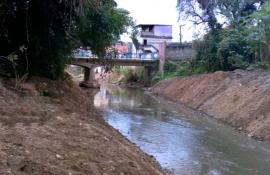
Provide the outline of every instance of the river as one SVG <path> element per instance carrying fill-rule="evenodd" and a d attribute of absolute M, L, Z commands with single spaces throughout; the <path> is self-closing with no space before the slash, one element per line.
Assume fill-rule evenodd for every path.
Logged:
<path fill-rule="evenodd" d="M 162 167 L 171 171 L 177 175 L 270 175 L 270 144 L 261 142 L 251 139 L 216 121 L 204 115 L 197 111 L 192 110 L 182 105 L 172 103 L 160 98 L 156 97 L 137 89 L 124 89 L 117 87 L 109 88 L 103 85 L 95 97 L 94 104 L 101 111 L 104 118 L 109 124 L 119 131 L 132 142 L 139 146 L 144 152 L 155 157 Z"/>

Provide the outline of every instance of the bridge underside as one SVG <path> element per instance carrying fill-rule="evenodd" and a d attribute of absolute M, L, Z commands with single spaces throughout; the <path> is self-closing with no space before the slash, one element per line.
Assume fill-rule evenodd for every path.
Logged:
<path fill-rule="evenodd" d="M 143 60 L 138 58 L 138 59 L 132 58 L 134 59 L 101 59 L 93 58 L 87 59 L 83 58 L 79 59 L 72 59 L 72 60 L 71 64 L 79 66 L 84 68 L 84 81 L 79 85 L 86 87 L 92 88 L 97 86 L 97 84 L 94 78 L 95 74 L 94 70 L 96 67 L 103 66 L 139 66 L 144 67 L 144 83 L 145 87 L 150 85 L 151 75 L 153 70 L 159 67 L 158 66 L 159 61 L 157 60 Z"/>

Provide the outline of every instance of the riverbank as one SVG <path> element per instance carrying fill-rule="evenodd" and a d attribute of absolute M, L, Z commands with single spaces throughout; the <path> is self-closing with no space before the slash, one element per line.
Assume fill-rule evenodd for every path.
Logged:
<path fill-rule="evenodd" d="M 4 175 L 13 174 L 33 174 L 44 175 L 48 174 L 63 175 L 81 175 L 85 174 L 102 175 L 123 175 L 127 174 L 132 175 L 143 175 L 164 174 L 158 164 L 150 157 L 144 153 L 136 146 L 132 144 L 117 131 L 108 125 L 94 108 L 92 99 L 93 95 L 93 91 L 83 91 L 68 78 L 64 81 L 55 81 L 39 78 L 34 78 L 27 83 L 22 85 L 22 90 L 17 91 L 12 88 L 10 80 L 6 80 L 0 79 L 0 174 Z"/>
<path fill-rule="evenodd" d="M 103 75 L 98 75 L 95 77 L 100 83 L 101 84 L 109 84 L 117 86 L 124 88 L 140 89 L 144 88 L 144 86 L 143 82 L 132 82 L 134 81 L 129 82 L 125 82 L 125 77 L 121 73 L 115 72 L 110 72 Z"/>
<path fill-rule="evenodd" d="M 149 154 L 154 156 L 161 165 L 176 175 L 205 175 L 209 174 L 244 175 L 268 175 L 270 171 L 269 163 L 265 160 L 270 160 L 270 145 L 265 143 L 256 141 L 234 131 L 229 127 L 197 111 L 180 104 L 174 103 L 146 92 L 140 89 L 123 88 L 109 84 L 102 86 L 100 91 L 95 96 L 94 104 L 100 110 L 105 121 L 118 130 L 127 138 L 140 147 L 144 151 Z"/>
<path fill-rule="evenodd" d="M 270 101 L 270 73 L 262 70 L 250 71 L 237 70 L 232 72 L 217 72 L 210 74 L 197 75 L 188 77 L 178 77 L 165 80 L 158 83 L 150 89 L 156 95 L 162 96 L 172 101 L 181 103 L 194 109 L 199 110 L 211 116 L 232 126 L 241 132 L 245 133 L 249 136 L 261 140 L 270 141 L 270 107 L 269 109 Z"/>

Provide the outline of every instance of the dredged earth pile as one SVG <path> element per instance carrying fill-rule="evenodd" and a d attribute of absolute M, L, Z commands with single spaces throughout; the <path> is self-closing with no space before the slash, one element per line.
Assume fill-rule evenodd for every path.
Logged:
<path fill-rule="evenodd" d="M 246 133 L 251 137 L 263 140 L 270 141 L 270 72 L 260 70 L 252 71 L 237 70 L 232 72 L 217 72 L 209 74 L 197 75 L 186 77 L 178 77 L 165 80 L 160 82 L 152 87 L 151 91 L 156 94 L 164 97 L 173 101 L 178 102 L 190 107 L 201 111 L 207 114 L 232 126 L 238 130 Z"/>

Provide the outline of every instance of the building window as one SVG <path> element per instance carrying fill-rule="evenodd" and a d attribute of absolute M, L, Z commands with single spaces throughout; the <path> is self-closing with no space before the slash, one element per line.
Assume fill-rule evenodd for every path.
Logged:
<path fill-rule="evenodd" d="M 148 45 L 147 44 L 147 40 L 145 38 L 143 41 L 144 46 Z"/>

